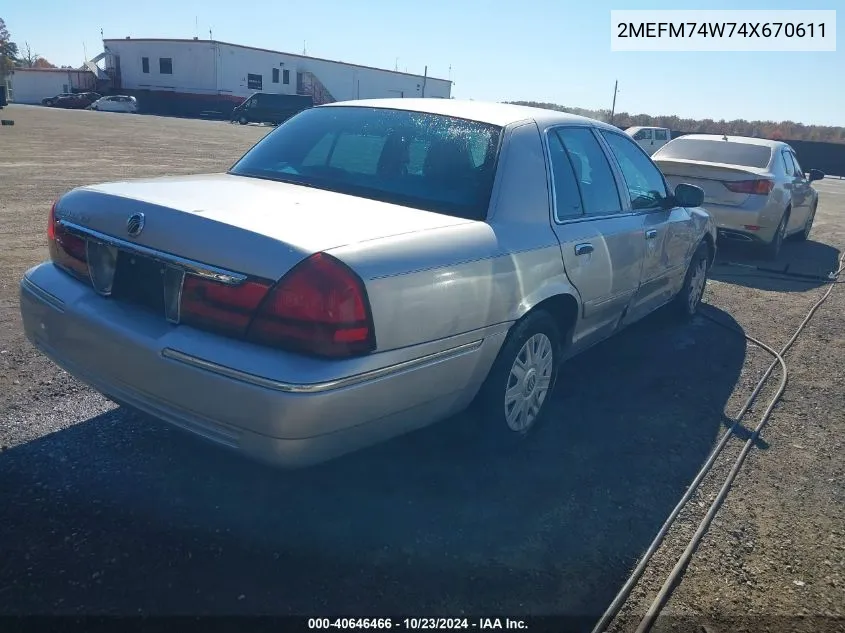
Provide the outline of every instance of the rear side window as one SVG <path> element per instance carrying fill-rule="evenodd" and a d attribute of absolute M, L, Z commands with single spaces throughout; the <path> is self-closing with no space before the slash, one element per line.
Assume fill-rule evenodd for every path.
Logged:
<path fill-rule="evenodd" d="M 785 151 L 780 153 L 783 160 L 784 167 L 786 175 L 793 176 L 795 173 L 794 165 L 791 156 L 792 155 L 788 152 Z"/>
<path fill-rule="evenodd" d="M 795 172 L 796 174 L 801 176 L 802 177 L 804 176 L 804 172 L 799 163 L 796 156 L 792 152 L 788 152 L 792 158 L 795 168 Z"/>
<path fill-rule="evenodd" d="M 674 140 L 664 146 L 654 154 L 653 159 L 683 159 L 759 168 L 767 168 L 772 156 L 772 148 L 768 146 L 720 140 L 700 139 L 686 139 L 682 137 Z"/>
<path fill-rule="evenodd" d="M 594 134 L 588 127 L 564 127 L 556 130 L 559 139 L 566 150 L 574 171 L 581 193 L 584 211 L 588 215 L 607 215 L 621 212 L 621 203 L 615 179 L 606 155 Z"/>
<path fill-rule="evenodd" d="M 553 132 L 548 135 L 551 166 L 555 199 L 555 213 L 557 219 L 562 220 L 581 216 L 584 212 L 579 187 L 573 166 L 565 148 L 557 134 Z"/>

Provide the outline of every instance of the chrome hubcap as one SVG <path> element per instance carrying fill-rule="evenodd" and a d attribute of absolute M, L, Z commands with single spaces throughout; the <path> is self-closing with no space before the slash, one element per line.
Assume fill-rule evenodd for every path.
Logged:
<path fill-rule="evenodd" d="M 690 289 L 688 297 L 688 306 L 690 313 L 694 313 L 703 294 L 706 281 L 706 268 L 707 264 L 705 259 L 700 259 L 693 270 L 690 282 Z"/>
<path fill-rule="evenodd" d="M 554 363 L 554 355 L 551 341 L 544 333 L 538 333 L 531 337 L 523 346 L 517 355 L 509 373 L 504 401 L 505 415 L 509 429 L 515 432 L 524 433 L 533 425 L 547 396 L 550 387 Z"/>

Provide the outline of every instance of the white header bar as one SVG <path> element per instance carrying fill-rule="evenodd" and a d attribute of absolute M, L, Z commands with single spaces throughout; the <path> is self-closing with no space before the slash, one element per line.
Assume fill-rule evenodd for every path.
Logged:
<path fill-rule="evenodd" d="M 836 51 L 836 10 L 613 10 L 611 14 L 611 51 L 734 52 L 803 52 Z"/>

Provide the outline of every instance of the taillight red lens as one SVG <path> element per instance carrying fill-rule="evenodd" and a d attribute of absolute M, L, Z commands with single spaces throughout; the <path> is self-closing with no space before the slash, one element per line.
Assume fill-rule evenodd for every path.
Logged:
<path fill-rule="evenodd" d="M 47 233 L 50 258 L 56 264 L 67 270 L 81 279 L 88 280 L 88 272 L 86 240 L 67 231 L 56 217 L 56 203 L 54 203 L 50 210 Z"/>
<path fill-rule="evenodd" d="M 226 285 L 216 281 L 187 274 L 185 278 L 182 290 L 180 319 L 182 323 L 234 336 L 244 336 L 250 323 L 261 301 L 265 298 L 270 287 L 270 282 L 250 280 L 235 286 Z"/>
<path fill-rule="evenodd" d="M 773 187 L 773 181 L 765 179 L 748 180 L 729 182 L 723 182 L 724 186 L 731 191 L 739 193 L 762 195 L 768 195 L 771 191 Z"/>
<path fill-rule="evenodd" d="M 283 347 L 320 356 L 339 357 L 370 352 L 376 347 L 369 303 L 363 282 L 352 270 L 335 258 L 320 252 L 302 262 L 282 278 L 263 303 L 249 330 L 249 339 L 259 343 Z"/>

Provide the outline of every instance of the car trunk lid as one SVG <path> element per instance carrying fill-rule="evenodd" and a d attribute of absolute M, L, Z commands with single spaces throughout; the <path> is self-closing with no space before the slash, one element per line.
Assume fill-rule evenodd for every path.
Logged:
<path fill-rule="evenodd" d="M 727 184 L 770 179 L 767 170 L 758 168 L 732 165 L 685 159 L 662 159 L 658 157 L 654 161 L 664 174 L 672 187 L 682 183 L 692 184 L 701 188 L 705 195 L 704 204 L 715 204 L 727 206 L 742 206 L 752 194 L 734 191 L 728 188 Z"/>
<path fill-rule="evenodd" d="M 226 174 L 172 177 L 109 183 L 77 189 L 62 197 L 57 210 L 58 218 L 106 236 L 148 249 L 251 276 L 277 280 L 303 259 L 314 253 L 358 242 L 470 222 L 464 219 L 303 186 Z M 128 235 L 127 224 L 131 215 L 144 214 L 144 226 L 136 236 Z"/>

